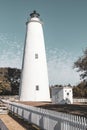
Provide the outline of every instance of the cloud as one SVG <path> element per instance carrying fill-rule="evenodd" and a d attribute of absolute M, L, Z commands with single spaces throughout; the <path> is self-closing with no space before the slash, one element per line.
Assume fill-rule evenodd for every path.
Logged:
<path fill-rule="evenodd" d="M 10 35 L 4 34 L 0 34 L 0 67 L 10 67 L 21 68 L 22 61 L 23 51 L 23 46 L 22 42 L 18 41 L 15 36 L 11 35 L 10 33 Z"/>
<path fill-rule="evenodd" d="M 72 55 L 72 54 L 67 52 L 64 50 L 59 50 L 55 48 L 51 49 L 48 49 L 46 50 L 47 54 L 48 70 L 49 76 L 49 80 L 50 84 L 75 84 L 79 82 L 80 80 L 79 73 L 78 73 L 72 68 L 74 61 L 78 60 L 77 59 L 76 56 Z M 21 68 L 23 55 L 23 51 L 24 43 L 21 43 L 23 42 L 17 40 L 17 39 L 14 35 L 0 34 L 0 67 L 10 67 Z"/>
<path fill-rule="evenodd" d="M 64 50 L 52 49 L 47 49 L 47 54 L 48 68 L 49 80 L 51 85 L 54 84 L 60 84 L 64 85 L 69 84 L 73 85 L 78 83 L 80 81 L 79 72 L 78 74 L 74 68 L 73 70 L 73 65 L 77 58 L 70 53 L 69 53 Z"/>

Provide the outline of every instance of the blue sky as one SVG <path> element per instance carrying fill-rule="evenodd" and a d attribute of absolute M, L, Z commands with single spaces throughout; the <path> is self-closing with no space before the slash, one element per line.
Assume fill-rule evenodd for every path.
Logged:
<path fill-rule="evenodd" d="M 40 16 L 44 24 L 43 26 L 45 41 L 46 50 L 48 66 L 49 78 L 50 84 L 77 84 L 79 81 L 79 75 L 76 71 L 72 69 L 73 63 L 75 61 L 83 54 L 83 50 L 87 47 L 87 0 L 53 0 L 55 1 L 49 0 L 44 1 L 40 0 L 14 0 L 0 0 L 0 67 L 14 67 L 21 68 L 23 54 L 23 50 L 25 37 L 26 27 L 26 22 L 28 18 L 29 20 L 29 15 L 33 10 L 37 10 L 40 14 L 42 16 Z"/>

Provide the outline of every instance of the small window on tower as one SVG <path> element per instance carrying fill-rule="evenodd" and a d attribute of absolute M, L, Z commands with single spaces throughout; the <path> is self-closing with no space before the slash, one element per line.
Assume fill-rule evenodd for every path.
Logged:
<path fill-rule="evenodd" d="M 67 96 L 69 96 L 69 93 L 67 93 Z"/>
<path fill-rule="evenodd" d="M 36 90 L 39 90 L 39 87 L 40 86 L 36 85 Z"/>
<path fill-rule="evenodd" d="M 38 54 L 35 54 L 35 59 L 38 59 Z"/>

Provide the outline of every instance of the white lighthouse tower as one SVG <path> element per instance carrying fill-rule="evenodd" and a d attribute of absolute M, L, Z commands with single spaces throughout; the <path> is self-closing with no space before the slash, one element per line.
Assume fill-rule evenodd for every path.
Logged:
<path fill-rule="evenodd" d="M 23 61 L 22 72 L 20 88 L 19 97 L 20 95 L 20 101 L 50 101 L 49 85 L 48 78 L 47 66 L 46 57 L 44 41 L 43 31 L 42 27 L 42 23 L 39 17 L 40 16 L 35 10 L 34 12 L 30 14 L 30 21 L 27 22 L 27 29 L 25 43 L 24 57 Z"/>

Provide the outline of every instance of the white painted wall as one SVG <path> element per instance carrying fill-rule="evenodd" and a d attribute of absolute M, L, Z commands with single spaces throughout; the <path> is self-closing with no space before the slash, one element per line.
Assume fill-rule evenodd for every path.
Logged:
<path fill-rule="evenodd" d="M 61 104 L 68 103 L 72 104 L 73 103 L 73 99 L 72 88 L 70 87 L 53 87 L 52 89 L 51 87 L 52 93 L 52 101 L 53 103 L 57 103 Z"/>
<path fill-rule="evenodd" d="M 63 90 L 63 99 L 66 100 L 68 99 L 72 105 L 73 102 L 73 99 L 72 88 L 70 87 L 64 87 Z"/>
<path fill-rule="evenodd" d="M 30 19 L 30 20 L 27 24 L 27 29 L 25 45 L 25 50 L 23 64 L 22 73 L 20 89 L 20 100 L 23 101 L 50 101 L 49 85 L 48 78 L 47 66 L 46 57 L 44 41 L 43 33 L 42 24 L 39 18 L 35 17 L 34 17 Z M 38 54 L 38 59 L 35 59 L 35 54 Z M 39 86 L 39 90 L 36 90 L 36 86 L 38 85 Z"/>

